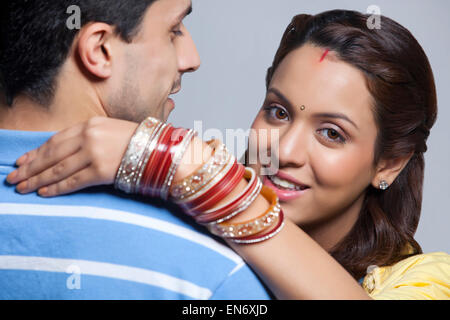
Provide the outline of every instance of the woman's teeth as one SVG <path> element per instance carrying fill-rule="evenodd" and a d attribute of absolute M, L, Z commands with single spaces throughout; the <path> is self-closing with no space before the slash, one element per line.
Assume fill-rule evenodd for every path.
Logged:
<path fill-rule="evenodd" d="M 276 176 L 275 176 L 271 175 L 273 176 L 268 176 L 268 177 L 275 186 L 280 187 L 284 189 L 293 190 L 304 190 L 305 188 L 298 186 L 288 181 L 282 179 Z"/>

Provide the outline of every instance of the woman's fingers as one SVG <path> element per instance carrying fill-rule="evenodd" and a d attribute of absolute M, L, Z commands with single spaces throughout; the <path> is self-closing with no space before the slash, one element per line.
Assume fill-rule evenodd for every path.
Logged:
<path fill-rule="evenodd" d="M 49 143 L 56 144 L 64 143 L 63 142 L 80 134 L 83 129 L 84 125 L 83 124 L 79 124 L 72 127 L 63 130 L 59 132 L 54 135 L 45 143 L 40 147 L 36 149 L 30 151 L 26 153 L 20 157 L 16 160 L 16 165 L 19 166 L 29 163 L 35 159 L 39 152 L 41 152 L 43 146 Z"/>
<path fill-rule="evenodd" d="M 75 191 L 87 186 L 107 184 L 113 183 L 123 155 L 133 134 L 139 124 L 133 122 L 99 117 L 94 117 L 86 122 L 56 134 L 38 149 L 31 151 L 16 161 L 21 166 L 7 177 L 7 181 L 12 184 L 21 183 L 17 186 L 17 190 L 22 193 L 27 193 L 48 185 L 53 186 L 43 189 L 52 191 L 51 196 L 63 194 Z M 90 168 L 90 176 L 84 176 L 86 168 Z M 46 194 L 42 189 L 39 194 Z"/>
<path fill-rule="evenodd" d="M 7 181 L 12 184 L 15 184 L 35 176 L 47 169 L 54 166 L 81 149 L 81 141 L 78 137 L 61 139 L 61 137 L 56 137 L 60 139 L 51 139 L 37 149 L 33 150 L 28 153 L 24 162 L 16 171 L 7 176 Z"/>
<path fill-rule="evenodd" d="M 82 152 L 78 152 L 57 163 L 51 167 L 45 170 L 18 184 L 17 189 L 18 193 L 27 193 L 32 192 L 42 187 L 57 183 L 57 182 L 62 181 L 73 175 L 77 172 L 82 170 L 90 165 L 90 159 Z"/>
<path fill-rule="evenodd" d="M 80 190 L 94 185 L 98 185 L 98 183 L 92 183 L 92 175 L 95 175 L 95 170 L 92 166 L 88 166 L 63 180 L 45 187 L 39 189 L 38 194 L 43 197 L 52 197 L 66 194 Z"/>

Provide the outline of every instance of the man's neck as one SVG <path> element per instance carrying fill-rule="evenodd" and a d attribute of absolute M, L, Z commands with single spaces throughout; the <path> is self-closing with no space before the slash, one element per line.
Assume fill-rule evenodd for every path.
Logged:
<path fill-rule="evenodd" d="M 27 131 L 58 131 L 72 126 L 78 123 L 83 122 L 95 116 L 106 116 L 100 112 L 95 112 L 95 109 L 89 107 L 85 101 L 83 105 L 74 101 L 70 101 L 63 105 L 42 106 L 27 98 L 20 98 L 12 107 L 0 106 L 0 128 L 3 129 Z"/>
<path fill-rule="evenodd" d="M 59 82 L 59 85 L 55 95 L 50 104 L 45 106 L 41 105 L 25 95 L 16 97 L 12 106 L 10 107 L 0 102 L 0 129 L 27 131 L 59 131 L 96 116 L 107 116 L 95 88 L 87 82 L 79 82 L 75 83 L 70 79 L 64 79 L 64 74 Z"/>

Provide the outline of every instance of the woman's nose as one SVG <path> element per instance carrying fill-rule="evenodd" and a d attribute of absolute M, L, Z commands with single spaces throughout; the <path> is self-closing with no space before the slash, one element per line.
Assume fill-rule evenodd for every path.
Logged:
<path fill-rule="evenodd" d="M 303 127 L 299 125 L 300 126 L 293 126 L 289 128 L 285 131 L 281 133 L 279 140 L 279 149 L 278 153 L 279 161 L 281 167 L 291 166 L 296 167 L 300 167 L 304 165 L 306 161 L 308 152 L 307 148 L 308 144 L 308 137 Z"/>

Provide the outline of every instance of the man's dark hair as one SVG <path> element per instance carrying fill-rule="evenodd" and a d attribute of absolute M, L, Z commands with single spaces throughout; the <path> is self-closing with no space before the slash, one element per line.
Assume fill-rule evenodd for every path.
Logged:
<path fill-rule="evenodd" d="M 54 95 L 55 87 L 55 79 L 70 50 L 74 39 L 79 30 L 69 28 L 67 23 L 73 13 L 68 8 L 76 4 L 80 9 L 81 27 L 90 22 L 103 22 L 114 26 L 117 34 L 125 41 L 129 42 L 137 32 L 148 7 L 156 0 L 7 0 L 0 5 L 0 79 L 8 105 L 12 105 L 14 98 L 20 94 L 25 94 L 40 104 L 45 105 L 49 104 Z"/>

